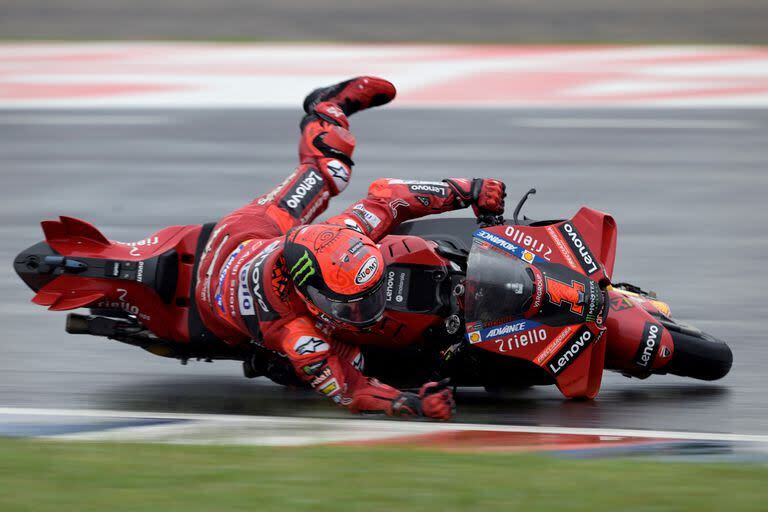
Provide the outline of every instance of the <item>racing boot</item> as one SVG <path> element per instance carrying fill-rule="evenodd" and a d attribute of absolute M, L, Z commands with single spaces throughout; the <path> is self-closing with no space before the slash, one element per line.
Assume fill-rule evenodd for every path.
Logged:
<path fill-rule="evenodd" d="M 348 165 L 353 165 L 351 158 L 356 143 L 354 135 L 348 130 L 349 126 L 348 120 L 335 104 L 324 102 L 316 106 L 313 114 L 305 116 L 301 126 L 302 133 L 299 144 L 299 155 L 301 163 L 312 163 L 313 159 L 324 158 L 335 158 L 344 162 Z"/>
<path fill-rule="evenodd" d="M 305 98 L 303 105 L 304 111 L 308 114 L 312 114 L 317 104 L 324 102 L 330 102 L 339 106 L 347 117 L 359 111 L 389 103 L 396 96 L 396 90 L 393 84 L 381 78 L 363 76 L 325 87 L 316 89 Z"/>
<path fill-rule="evenodd" d="M 299 144 L 299 159 L 301 164 L 312 166 L 320 170 L 326 177 L 331 189 L 332 196 L 339 194 L 346 188 L 351 177 L 353 162 L 352 157 L 356 142 L 354 135 L 348 131 L 349 125 L 347 118 L 338 106 L 330 102 L 321 102 L 314 107 L 314 112 L 305 116 L 301 124 L 302 133 Z"/>

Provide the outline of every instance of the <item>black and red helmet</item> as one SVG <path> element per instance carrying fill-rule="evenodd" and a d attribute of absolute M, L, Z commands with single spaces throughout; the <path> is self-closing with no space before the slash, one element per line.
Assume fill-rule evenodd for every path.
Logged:
<path fill-rule="evenodd" d="M 298 227 L 287 234 L 284 250 L 286 268 L 298 293 L 306 303 L 312 313 L 341 327 L 354 329 L 368 327 L 380 319 L 386 304 L 386 299 L 383 285 L 384 261 L 380 250 L 370 238 L 347 227 L 329 224 L 317 224 Z"/>

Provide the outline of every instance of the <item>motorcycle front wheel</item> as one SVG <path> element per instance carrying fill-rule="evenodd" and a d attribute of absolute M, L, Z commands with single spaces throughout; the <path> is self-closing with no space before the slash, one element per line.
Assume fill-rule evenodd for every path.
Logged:
<path fill-rule="evenodd" d="M 725 342 L 695 328 L 681 323 L 662 320 L 662 324 L 666 327 L 672 336 L 674 347 L 671 361 L 663 368 L 662 372 L 679 376 L 708 381 L 712 381 L 720 379 L 727 375 L 732 367 L 733 357 L 731 349 Z"/>

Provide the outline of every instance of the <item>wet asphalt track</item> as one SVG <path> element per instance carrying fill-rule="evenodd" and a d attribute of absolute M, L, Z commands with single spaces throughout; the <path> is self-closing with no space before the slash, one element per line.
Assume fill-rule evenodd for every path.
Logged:
<path fill-rule="evenodd" d="M 491 175 L 506 179 L 513 200 L 533 185 L 540 191 L 526 209 L 535 218 L 568 216 L 584 203 L 614 214 L 620 229 L 616 276 L 655 290 L 671 303 L 675 315 L 729 341 L 735 354 L 734 369 L 722 382 L 706 383 L 671 377 L 653 377 L 645 382 L 608 374 L 598 401 L 564 402 L 554 388 L 540 388 L 495 398 L 476 390 L 460 390 L 458 420 L 568 426 L 642 428 L 749 433 L 768 433 L 768 400 L 764 389 L 768 352 L 763 335 L 768 283 L 765 268 L 768 240 L 766 196 L 768 189 L 768 111 L 636 110 L 585 110 L 443 111 L 389 110 L 359 115 L 352 123 L 359 142 L 353 184 L 332 206 L 331 213 L 363 194 L 370 180 L 382 176 L 434 178 Z M 244 380 L 236 363 L 191 363 L 186 367 L 119 343 L 63 333 L 64 313 L 50 313 L 29 303 L 31 294 L 11 271 L 11 258 L 21 249 L 41 239 L 37 221 L 65 214 L 91 220 L 113 239 L 134 241 L 165 225 L 210 221 L 270 187 L 294 167 L 297 111 L 225 111 L 0 111 L 0 261 L 0 406 L 71 407 L 169 411 L 334 416 L 346 415 L 307 392 L 285 390 L 262 380 Z"/>

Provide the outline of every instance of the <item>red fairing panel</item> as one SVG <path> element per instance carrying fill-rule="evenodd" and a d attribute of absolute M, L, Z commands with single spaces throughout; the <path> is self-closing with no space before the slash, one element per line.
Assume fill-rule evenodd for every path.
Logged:
<path fill-rule="evenodd" d="M 606 322 L 607 329 L 607 341 L 606 368 L 622 371 L 638 377 L 647 377 L 652 369 L 658 369 L 669 363 L 674 351 L 674 343 L 670 332 L 645 309 L 654 307 L 650 302 L 642 297 L 630 296 L 613 291 L 609 291 L 610 312 Z"/>
<path fill-rule="evenodd" d="M 593 324 L 567 326 L 562 329 L 546 347 L 535 358 L 534 362 L 547 371 L 554 379 L 559 390 L 568 398 L 595 398 L 600 390 L 606 346 L 606 342 L 603 337 L 605 329 Z"/>
<path fill-rule="evenodd" d="M 563 264 L 595 281 L 599 281 L 612 275 L 615 258 L 616 238 L 617 234 L 615 222 L 611 216 L 584 206 L 571 220 L 540 228 L 520 228 L 524 229 L 542 229 L 547 233 L 547 237 L 553 245 L 552 257 L 550 261 Z"/>
<path fill-rule="evenodd" d="M 583 206 L 570 221 L 576 228 L 591 251 L 603 265 L 605 278 L 611 279 L 613 273 L 615 261 L 617 237 L 617 229 L 615 220 L 608 214 Z M 564 235 L 573 242 L 573 234 L 567 230 L 563 230 Z M 577 251 L 577 256 L 584 263 L 584 256 Z M 596 276 L 590 275 L 593 280 Z M 588 269 L 590 265 L 585 265 Z"/>
<path fill-rule="evenodd" d="M 470 342 L 486 350 L 531 361 L 549 373 L 562 393 L 569 398 L 582 397 L 593 398 L 598 394 L 601 384 L 606 347 L 602 315 L 589 315 L 587 309 L 602 302 L 602 293 L 597 283 L 611 277 L 615 258 L 616 224 L 609 215 L 584 207 L 570 220 L 546 226 L 498 226 L 482 230 L 499 238 L 485 235 L 484 240 L 534 267 L 537 277 L 533 309 L 539 311 L 542 304 L 556 305 L 584 315 L 569 325 L 546 325 L 546 319 L 529 312 L 522 318 L 502 323 L 495 328 L 487 328 L 469 333 Z M 542 275 L 537 264 L 559 264 L 577 273 L 562 282 Z M 581 294 L 587 298 L 583 305 L 575 303 L 570 293 L 576 298 Z"/>
<path fill-rule="evenodd" d="M 120 309 L 137 316 L 139 320 L 159 337 L 179 341 L 188 341 L 189 334 L 188 330 L 189 296 L 196 245 L 202 226 L 175 226 L 166 228 L 142 240 L 135 242 L 110 241 L 94 226 L 82 220 L 62 216 L 59 221 L 46 221 L 42 223 L 47 243 L 62 256 L 80 257 L 139 262 L 174 249 L 179 254 L 179 274 L 173 302 L 165 304 L 153 289 L 139 281 L 142 277 L 139 272 L 136 281 L 121 279 L 105 279 L 72 275 L 62 275 L 44 286 L 33 299 L 34 303 L 47 306 L 52 310 L 69 310 L 81 307 Z"/>

